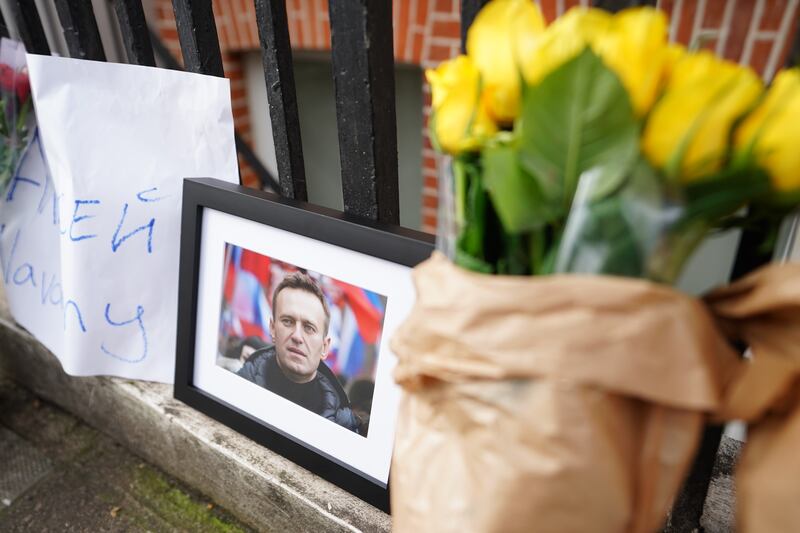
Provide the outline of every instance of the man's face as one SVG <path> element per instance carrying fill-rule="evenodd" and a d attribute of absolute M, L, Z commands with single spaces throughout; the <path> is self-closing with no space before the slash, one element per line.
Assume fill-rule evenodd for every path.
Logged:
<path fill-rule="evenodd" d="M 275 345 L 278 365 L 289 380 L 299 383 L 310 382 L 315 376 L 319 361 L 327 356 L 331 338 L 325 337 L 325 314 L 322 304 L 314 294 L 300 289 L 284 288 L 278 294 L 273 306 L 273 317 L 270 321 L 270 331 Z"/>

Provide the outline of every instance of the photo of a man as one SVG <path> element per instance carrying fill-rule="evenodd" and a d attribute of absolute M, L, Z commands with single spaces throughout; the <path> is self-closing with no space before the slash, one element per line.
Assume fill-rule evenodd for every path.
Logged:
<path fill-rule="evenodd" d="M 269 321 L 269 332 L 273 343 L 252 353 L 236 374 L 338 424 L 357 433 L 364 422 L 354 413 L 344 389 L 336 376 L 324 362 L 328 356 L 331 345 L 329 333 L 331 313 L 323 291 L 313 279 L 305 273 L 297 271 L 288 275 L 277 285 L 272 296 L 272 315 Z"/>

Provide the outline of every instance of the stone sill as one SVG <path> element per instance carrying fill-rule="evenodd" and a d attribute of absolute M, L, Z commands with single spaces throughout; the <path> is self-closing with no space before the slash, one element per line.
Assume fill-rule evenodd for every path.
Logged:
<path fill-rule="evenodd" d="M 171 385 L 106 377 L 73 377 L 65 374 L 58 360 L 34 338 L 11 319 L 6 309 L 0 309 L 0 370 L 38 395 L 60 406 L 111 437 L 138 455 L 211 498 L 244 522 L 259 530 L 270 531 L 390 531 L 392 521 L 388 515 L 280 456 L 174 399 Z"/>

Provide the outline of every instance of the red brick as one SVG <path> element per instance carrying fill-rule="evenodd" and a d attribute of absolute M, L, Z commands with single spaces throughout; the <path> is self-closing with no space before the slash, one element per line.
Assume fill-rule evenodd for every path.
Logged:
<path fill-rule="evenodd" d="M 423 187 L 426 188 L 431 188 L 439 190 L 438 189 L 438 179 L 434 177 L 428 176 L 426 176 L 423 181 Z"/>
<path fill-rule="evenodd" d="M 235 89 L 231 88 L 231 100 L 236 100 L 241 98 L 245 98 L 247 93 L 245 89 L 242 87 L 240 87 Z"/>
<path fill-rule="evenodd" d="M 173 26 L 160 29 L 159 33 L 162 40 L 169 41 L 178 41 L 179 37 L 176 27 L 172 25 Z"/>
<path fill-rule="evenodd" d="M 565 0 L 564 4 L 565 12 L 569 10 L 570 8 L 580 6 L 581 4 L 579 0 Z"/>
<path fill-rule="evenodd" d="M 423 59 L 430 61 L 440 62 L 453 58 L 452 52 L 452 48 L 449 46 L 434 44 L 436 45 L 429 45 L 427 57 Z"/>
<path fill-rule="evenodd" d="M 392 5 L 396 6 L 397 12 L 396 19 L 393 24 L 393 28 L 395 43 L 395 55 L 397 60 L 406 62 L 410 62 L 410 58 L 406 57 L 406 45 L 409 35 L 410 26 L 408 21 L 410 4 L 411 3 L 407 2 L 396 2 Z"/>
<path fill-rule="evenodd" d="M 709 50 L 713 52 L 716 50 L 718 39 L 704 39 L 701 44 L 701 48 Z"/>
<path fill-rule="evenodd" d="M 448 37 L 456 39 L 460 39 L 460 23 L 456 21 L 434 21 L 431 30 L 431 35 L 438 37 Z"/>
<path fill-rule="evenodd" d="M 255 14 L 255 7 L 254 2 L 246 0 L 241 0 L 243 4 L 244 13 L 246 13 L 245 18 L 245 27 L 247 31 L 248 39 L 248 48 L 257 48 L 259 45 L 259 39 Z"/>
<path fill-rule="evenodd" d="M 417 0 L 416 7 L 416 24 L 420 26 L 424 26 L 426 22 L 428 11 L 428 0 Z"/>
<path fill-rule="evenodd" d="M 422 231 L 431 234 L 435 234 L 436 231 L 437 221 L 436 217 L 431 215 L 427 215 L 423 217 Z"/>
<path fill-rule="evenodd" d="M 449 13 L 457 11 L 457 8 L 454 4 L 454 0 L 435 0 L 434 7 L 434 11 L 442 13 Z"/>
<path fill-rule="evenodd" d="M 697 0 L 686 0 L 683 4 L 683 8 L 681 13 L 676 41 L 688 46 L 692 37 L 693 25 L 694 18 L 697 7 Z"/>
<path fill-rule="evenodd" d="M 765 4 L 765 8 L 762 17 L 760 27 L 761 30 L 774 31 L 778 30 L 783 19 L 788 6 L 788 0 L 768 0 Z"/>
<path fill-rule="evenodd" d="M 215 22 L 217 29 L 218 37 L 220 45 L 221 50 L 225 50 L 230 48 L 230 37 L 229 32 L 227 26 L 224 21 L 224 17 L 220 16 L 221 15 L 215 11 Z"/>
<path fill-rule="evenodd" d="M 418 64 L 421 63 L 423 59 L 422 55 L 423 45 L 423 36 L 421 33 L 417 32 L 412 35 L 412 57 L 410 58 L 410 62 Z"/>
<path fill-rule="evenodd" d="M 746 39 L 755 4 L 751 1 L 738 3 L 732 20 L 724 52 L 724 57 L 732 61 L 738 62 L 741 57 Z"/>
<path fill-rule="evenodd" d="M 557 14 L 556 11 L 556 0 L 542 0 L 540 3 L 540 7 L 542 11 L 544 17 L 548 24 L 555 20 Z"/>
<path fill-rule="evenodd" d="M 239 162 L 240 177 L 242 185 L 252 188 L 260 188 L 260 184 L 257 175 L 252 168 L 248 166 L 246 162 L 240 157 Z"/>
<path fill-rule="evenodd" d="M 423 197 L 423 207 L 436 208 L 438 207 L 438 198 L 427 195 Z"/>
<path fill-rule="evenodd" d="M 773 42 L 771 39 L 766 41 L 757 41 L 754 43 L 753 52 L 751 57 L 750 66 L 761 76 L 763 76 L 765 67 L 768 62 L 770 53 L 771 53 Z"/>
<path fill-rule="evenodd" d="M 306 46 L 302 40 L 302 34 L 300 30 L 300 25 L 299 20 L 292 17 L 288 17 L 288 22 L 290 37 L 290 43 L 293 48 L 303 48 Z"/>
<path fill-rule="evenodd" d="M 706 2 L 703 16 L 702 27 L 706 29 L 716 29 L 722 27 L 726 5 L 730 0 L 713 0 L 709 2 Z"/>
<path fill-rule="evenodd" d="M 318 29 L 319 27 L 319 23 L 320 13 L 318 12 L 316 2 L 309 2 L 307 9 L 309 16 L 309 20 L 312 30 L 314 47 L 317 49 L 323 48 L 323 44 L 322 35 Z"/>
<path fill-rule="evenodd" d="M 232 110 L 236 111 L 241 110 L 247 110 L 249 114 L 249 108 L 248 103 L 246 98 L 239 98 L 237 99 L 232 99 L 231 102 Z"/>

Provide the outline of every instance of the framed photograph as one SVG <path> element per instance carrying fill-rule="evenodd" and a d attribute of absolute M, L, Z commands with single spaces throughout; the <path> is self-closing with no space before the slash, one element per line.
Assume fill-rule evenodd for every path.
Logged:
<path fill-rule="evenodd" d="M 385 511 L 389 511 L 388 481 L 400 389 L 391 378 L 396 359 L 389 346 L 390 337 L 410 311 L 415 297 L 410 270 L 433 252 L 433 238 L 427 234 L 351 218 L 341 213 L 212 179 L 184 180 L 180 265 L 179 304 L 175 397 Z"/>

